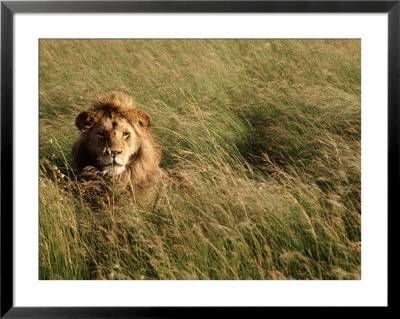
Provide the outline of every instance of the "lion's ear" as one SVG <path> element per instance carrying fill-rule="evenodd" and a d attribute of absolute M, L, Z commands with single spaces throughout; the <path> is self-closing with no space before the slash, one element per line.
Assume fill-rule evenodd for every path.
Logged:
<path fill-rule="evenodd" d="M 138 111 L 138 122 L 140 126 L 145 127 L 145 128 L 150 127 L 151 123 L 151 121 L 150 116 L 146 113 L 142 111 Z"/>
<path fill-rule="evenodd" d="M 93 114 L 92 114 L 88 112 L 81 112 L 76 118 L 75 123 L 77 127 L 80 131 L 84 132 L 90 129 L 93 124 L 94 120 Z"/>

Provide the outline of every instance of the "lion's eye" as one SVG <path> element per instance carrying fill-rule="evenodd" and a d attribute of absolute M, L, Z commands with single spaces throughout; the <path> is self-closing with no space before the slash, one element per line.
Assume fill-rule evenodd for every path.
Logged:
<path fill-rule="evenodd" d="M 130 133 L 128 132 L 123 132 L 123 137 L 129 137 L 130 135 Z"/>
<path fill-rule="evenodd" d="M 105 138 L 105 134 L 103 133 L 97 133 L 97 135 L 100 139 L 104 139 Z"/>

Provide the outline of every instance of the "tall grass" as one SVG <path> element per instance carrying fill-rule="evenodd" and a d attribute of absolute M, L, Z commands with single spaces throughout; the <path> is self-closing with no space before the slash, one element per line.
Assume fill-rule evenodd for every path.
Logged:
<path fill-rule="evenodd" d="M 360 137 L 361 131 L 360 41 L 356 40 L 40 40 L 40 279 L 361 279 Z M 162 166 L 172 178 L 155 206 L 151 208 L 136 203 L 134 199 L 116 193 L 108 200 L 98 200 L 96 208 L 76 191 L 75 171 L 71 156 L 71 145 L 79 134 L 74 125 L 75 116 L 87 107 L 98 94 L 115 90 L 130 94 L 152 118 L 154 134 L 163 151 Z"/>

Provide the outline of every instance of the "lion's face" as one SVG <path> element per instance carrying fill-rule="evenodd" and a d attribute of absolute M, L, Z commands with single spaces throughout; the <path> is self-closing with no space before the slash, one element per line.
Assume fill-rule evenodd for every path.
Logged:
<path fill-rule="evenodd" d="M 159 170 L 161 152 L 150 131 L 151 119 L 147 113 L 137 108 L 133 99 L 124 93 L 115 92 L 100 96 L 88 110 L 80 113 L 75 119 L 75 123 L 81 134 L 73 144 L 72 153 L 76 167 L 80 171 L 87 167 L 94 167 L 110 175 L 124 175 L 133 183 L 138 184 L 148 182 Z"/>
<path fill-rule="evenodd" d="M 123 117 L 119 116 L 115 117 L 102 116 L 92 128 L 89 133 L 89 140 L 88 147 L 90 152 L 95 155 L 98 168 L 109 175 L 118 175 L 124 172 L 132 157 L 138 150 L 140 146 L 138 133 L 129 121 Z"/>

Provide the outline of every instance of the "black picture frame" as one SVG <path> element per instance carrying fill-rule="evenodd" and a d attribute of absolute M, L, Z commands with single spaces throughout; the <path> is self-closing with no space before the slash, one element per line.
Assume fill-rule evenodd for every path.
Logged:
<path fill-rule="evenodd" d="M 394 226 L 392 218 L 399 210 L 397 197 L 400 184 L 399 160 L 400 128 L 400 104 L 400 0 L 396 1 L 1 1 L 1 8 L 1 201 L 1 317 L 10 318 L 126 318 L 164 317 L 168 318 L 202 316 L 209 312 L 215 315 L 226 315 L 226 309 L 222 307 L 215 308 L 167 307 L 158 308 L 130 307 L 62 307 L 52 308 L 35 307 L 27 308 L 14 306 L 13 297 L 13 156 L 13 21 L 14 13 L 117 13 L 121 12 L 182 13 L 242 12 L 251 13 L 261 12 L 272 13 L 388 13 L 388 156 L 388 217 L 392 223 L 388 222 L 388 246 L 390 252 L 390 236 L 394 233 L 389 229 Z M 271 311 L 261 307 L 234 309 L 235 314 L 249 316 L 251 311 Z M 299 315 L 308 309 L 291 307 L 289 311 Z M 390 309 L 392 297 L 389 293 L 388 307 L 381 307 L 386 310 Z M 391 259 L 389 255 L 388 265 Z"/>

